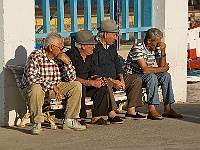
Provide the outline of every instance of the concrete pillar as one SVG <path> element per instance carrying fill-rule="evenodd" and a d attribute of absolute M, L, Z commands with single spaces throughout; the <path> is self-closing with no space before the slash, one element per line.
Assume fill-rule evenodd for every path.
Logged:
<path fill-rule="evenodd" d="M 167 56 L 167 60 L 170 66 L 170 70 L 169 71 L 172 77 L 175 100 L 178 102 L 184 102 L 186 101 L 187 89 L 187 30 L 188 26 L 187 22 L 188 18 L 188 0 L 154 0 L 155 3 L 154 8 L 155 11 L 154 14 L 155 23 L 154 26 L 160 29 L 164 32 L 164 37 L 163 41 L 165 42 L 167 46 L 166 50 Z"/>
<path fill-rule="evenodd" d="M 11 126 L 17 123 L 22 116 L 25 111 L 26 106 L 16 86 L 14 78 L 12 72 L 4 68 L 7 65 L 21 65 L 25 63 L 27 57 L 34 48 L 35 32 L 35 25 L 34 27 L 35 21 L 35 11 L 34 0 L 1 0 L 0 3 L 0 62 L 0 126 L 7 125 Z"/>

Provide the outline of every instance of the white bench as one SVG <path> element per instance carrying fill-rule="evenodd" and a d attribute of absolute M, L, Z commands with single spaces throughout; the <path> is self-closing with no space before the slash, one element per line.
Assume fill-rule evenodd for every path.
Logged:
<path fill-rule="evenodd" d="M 51 123 L 51 129 L 57 129 L 57 127 L 54 120 L 53 119 L 50 115 L 50 112 L 55 110 L 62 109 L 66 106 L 62 104 L 64 104 L 63 101 L 56 101 L 55 99 L 51 99 L 47 98 L 45 101 L 44 106 L 45 106 L 43 110 L 45 119 Z M 12 71 L 12 72 L 15 78 L 17 87 L 18 87 L 20 93 L 22 93 L 22 88 L 21 90 L 20 85 L 24 70 L 24 66 L 16 65 L 18 66 L 13 65 L 9 65 L 5 67 L 9 69 Z M 115 101 L 117 101 L 119 107 L 118 112 L 121 112 L 126 101 L 127 97 L 125 92 L 123 91 L 117 91 L 115 92 L 114 93 Z M 24 127 L 27 122 L 30 116 L 28 109 L 27 107 L 27 112 L 22 119 L 22 120 L 19 126 Z M 93 104 L 93 102 L 90 97 L 86 97 L 86 98 L 85 102 L 86 106 L 92 106 Z"/>

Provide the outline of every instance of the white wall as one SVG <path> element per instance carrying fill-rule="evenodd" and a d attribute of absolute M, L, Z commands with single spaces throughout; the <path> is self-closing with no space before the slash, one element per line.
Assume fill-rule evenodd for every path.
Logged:
<path fill-rule="evenodd" d="M 160 29 L 164 32 L 164 36 L 163 40 L 166 44 L 167 46 L 166 50 L 167 56 L 167 60 L 170 65 L 170 69 L 169 71 L 172 77 L 175 99 L 178 103 L 178 101 L 184 102 L 186 101 L 187 89 L 187 35 L 187 31 L 188 23 L 187 25 L 188 15 L 188 0 L 154 0 L 155 2 L 155 9 L 154 16 L 155 22 L 154 26 Z"/>
<path fill-rule="evenodd" d="M 17 65 L 24 64 L 27 58 L 27 57 L 34 48 L 35 32 L 35 15 L 34 10 L 35 12 L 34 0 L 1 0 L 0 3 L 0 62 L 0 125 L 9 125 L 11 126 L 15 124 L 19 115 L 25 112 L 25 106 L 24 102 L 19 93 L 14 81 L 12 73 L 8 70 L 3 68 L 7 65 L 13 65 L 13 64 Z"/>

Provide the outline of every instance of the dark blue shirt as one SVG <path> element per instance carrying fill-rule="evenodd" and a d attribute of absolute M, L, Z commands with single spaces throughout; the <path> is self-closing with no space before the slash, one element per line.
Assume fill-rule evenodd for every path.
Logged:
<path fill-rule="evenodd" d="M 124 72 L 122 68 L 122 65 L 118 56 L 117 50 L 115 45 L 114 44 L 108 47 L 108 49 L 105 49 L 102 44 L 101 42 L 98 42 L 94 50 L 93 54 L 93 58 L 95 65 L 95 69 L 98 75 L 105 77 L 107 77 L 116 78 L 118 74 L 123 74 Z"/>

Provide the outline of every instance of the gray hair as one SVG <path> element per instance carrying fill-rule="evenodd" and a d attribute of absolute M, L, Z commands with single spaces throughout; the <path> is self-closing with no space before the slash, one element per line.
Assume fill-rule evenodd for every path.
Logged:
<path fill-rule="evenodd" d="M 97 34 L 98 37 L 100 38 L 104 36 L 104 32 L 103 31 L 99 31 Z"/>
<path fill-rule="evenodd" d="M 76 42 L 75 43 L 75 48 L 76 46 L 79 50 L 81 48 L 81 44 Z"/>
<path fill-rule="evenodd" d="M 48 45 L 55 44 L 55 38 L 63 39 L 62 38 L 62 36 L 56 32 L 52 32 L 48 34 L 45 39 L 44 43 L 44 47 L 47 47 Z"/>
<path fill-rule="evenodd" d="M 145 37 L 145 41 L 147 39 L 152 39 L 150 40 L 155 41 L 156 39 L 156 37 L 160 37 L 162 39 L 163 38 L 163 34 L 159 29 L 155 28 L 152 28 L 148 30 Z"/>

